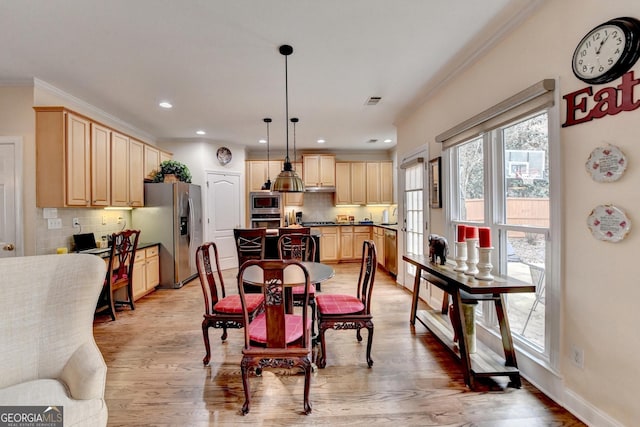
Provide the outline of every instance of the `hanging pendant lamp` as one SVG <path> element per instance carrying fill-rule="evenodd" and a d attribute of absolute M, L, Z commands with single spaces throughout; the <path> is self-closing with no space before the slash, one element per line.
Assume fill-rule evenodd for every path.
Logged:
<path fill-rule="evenodd" d="M 270 152 L 269 141 L 269 125 L 272 121 L 272 119 L 270 118 L 265 118 L 262 120 L 266 123 L 267 127 L 267 168 L 266 166 L 267 174 L 267 181 L 262 185 L 261 189 L 264 190 L 270 190 L 272 184 L 270 180 L 269 171 Z"/>
<path fill-rule="evenodd" d="M 294 153 L 293 158 L 293 163 L 294 165 L 297 161 L 296 144 L 296 125 L 299 121 L 299 119 L 297 118 L 291 118 L 290 120 L 293 124 L 293 149 Z"/>
<path fill-rule="evenodd" d="M 293 53 L 293 48 L 289 45 L 283 45 L 279 47 L 279 51 L 285 58 L 285 99 L 286 121 L 286 155 L 283 169 L 276 179 L 272 187 L 272 191 L 287 192 L 304 192 L 304 185 L 301 179 L 293 169 L 289 157 L 289 121 L 288 98 L 288 69 L 287 56 Z"/>

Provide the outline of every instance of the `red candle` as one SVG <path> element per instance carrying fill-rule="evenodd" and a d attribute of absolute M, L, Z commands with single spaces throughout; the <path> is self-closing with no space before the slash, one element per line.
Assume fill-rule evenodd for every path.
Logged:
<path fill-rule="evenodd" d="M 480 227 L 479 230 L 479 246 L 482 248 L 488 248 L 492 246 L 491 243 L 491 231 L 489 227 Z"/>
<path fill-rule="evenodd" d="M 465 235 L 466 239 L 477 239 L 478 237 L 478 227 L 468 226 L 466 226 L 465 229 Z"/>
<path fill-rule="evenodd" d="M 465 240 L 466 234 L 466 230 L 465 232 L 466 226 L 464 225 L 461 224 L 457 225 L 457 242 L 464 242 Z"/>

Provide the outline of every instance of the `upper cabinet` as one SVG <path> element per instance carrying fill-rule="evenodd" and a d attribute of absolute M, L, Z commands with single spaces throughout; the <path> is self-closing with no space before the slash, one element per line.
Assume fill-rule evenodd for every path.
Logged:
<path fill-rule="evenodd" d="M 322 154 L 320 155 L 303 155 L 303 180 L 305 187 L 335 187 L 336 183 L 335 164 L 335 155 Z"/>
<path fill-rule="evenodd" d="M 171 157 L 172 156 L 153 147 L 147 160 L 145 156 L 148 145 L 63 107 L 34 107 L 36 114 L 36 203 L 38 207 L 89 207 L 122 206 L 139 207 L 144 205 L 144 179 L 149 166 Z"/>
<path fill-rule="evenodd" d="M 336 162 L 336 182 L 335 205 L 362 205 L 366 204 L 366 183 L 365 162 Z"/>
<path fill-rule="evenodd" d="M 281 170 L 281 162 L 277 160 L 272 161 L 260 160 L 246 161 L 246 168 L 247 172 L 246 183 L 248 192 L 256 191 L 260 191 L 267 180 L 269 178 L 273 184 Z"/>
<path fill-rule="evenodd" d="M 389 204 L 393 203 L 393 191 L 392 162 L 366 162 L 366 200 L 367 204 Z"/>
<path fill-rule="evenodd" d="M 154 146 L 144 144 L 144 180 L 153 180 L 161 162 L 172 159 L 172 155 L 169 153 L 163 151 Z"/>

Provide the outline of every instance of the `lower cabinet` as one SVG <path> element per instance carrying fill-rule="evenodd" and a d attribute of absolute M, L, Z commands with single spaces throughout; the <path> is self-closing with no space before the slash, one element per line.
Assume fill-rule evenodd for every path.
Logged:
<path fill-rule="evenodd" d="M 376 252 L 378 264 L 383 267 L 385 267 L 385 235 L 384 228 L 375 226 L 377 227 L 373 227 L 373 239 L 376 246 Z"/>
<path fill-rule="evenodd" d="M 333 261 L 338 261 L 339 257 L 338 227 L 320 227 L 312 229 L 320 234 L 320 262 Z"/>
<path fill-rule="evenodd" d="M 159 283 L 159 258 L 158 245 L 137 250 L 135 256 L 133 278 L 133 284 L 134 300 L 137 300 L 142 297 L 153 291 Z"/>

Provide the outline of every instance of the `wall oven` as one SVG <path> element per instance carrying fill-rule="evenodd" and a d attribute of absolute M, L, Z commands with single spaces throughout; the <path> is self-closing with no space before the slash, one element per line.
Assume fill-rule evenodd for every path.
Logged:
<path fill-rule="evenodd" d="M 282 226 L 283 210 L 283 205 L 282 194 L 278 192 L 251 192 L 249 200 L 250 206 L 250 216 L 251 228 L 264 228 L 275 229 Z"/>

